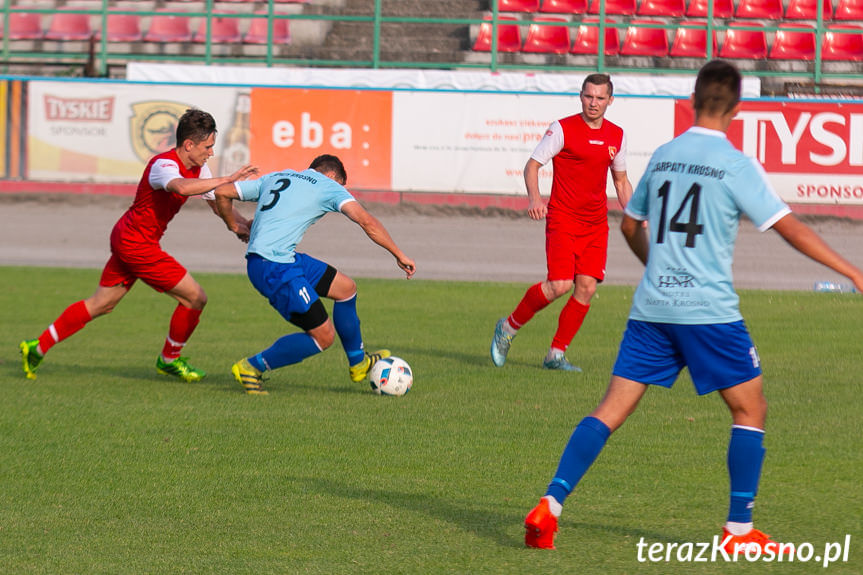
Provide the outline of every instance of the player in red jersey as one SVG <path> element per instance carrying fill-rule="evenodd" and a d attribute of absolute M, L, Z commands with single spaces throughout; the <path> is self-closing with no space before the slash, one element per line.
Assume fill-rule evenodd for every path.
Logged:
<path fill-rule="evenodd" d="M 166 293 L 178 301 L 162 351 L 156 362 L 157 371 L 190 382 L 199 381 L 206 373 L 189 365 L 180 353 L 196 326 L 208 298 L 203 289 L 183 266 L 161 248 L 159 242 L 168 224 L 190 196 L 206 194 L 219 185 L 243 179 L 257 172 L 253 166 L 245 166 L 229 176 L 213 177 L 205 162 L 212 156 L 217 129 L 212 115 L 200 110 L 190 108 L 180 117 L 176 133 L 176 148 L 151 158 L 139 183 L 133 203 L 115 225 L 110 236 L 111 256 L 104 268 L 97 289 L 91 297 L 72 304 L 36 339 L 20 342 L 25 376 L 35 380 L 35 371 L 50 348 L 78 331 L 93 319 L 110 312 L 139 278 L 157 291 Z M 238 237 L 247 240 L 249 221 L 236 213 L 242 223 Z"/>
<path fill-rule="evenodd" d="M 626 140 L 622 129 L 604 118 L 607 109 L 613 100 L 613 85 L 609 76 L 604 74 L 591 74 L 584 80 L 580 97 L 583 112 L 552 123 L 524 167 L 524 175 L 529 201 L 528 215 L 535 220 L 546 219 L 547 279 L 530 287 L 512 314 L 497 323 L 491 347 L 491 357 L 497 367 L 503 366 L 512 341 L 518 330 L 538 312 L 572 289 L 572 295 L 561 311 L 558 327 L 543 365 L 547 369 L 582 371 L 567 361 L 564 353 L 582 324 L 597 286 L 604 279 L 607 254 L 608 232 L 606 183 L 609 168 L 620 205 L 625 206 L 632 193 L 632 186 L 627 176 L 625 160 Z M 540 195 L 538 170 L 549 161 L 553 163 L 553 175 L 551 195 L 547 205 Z"/>

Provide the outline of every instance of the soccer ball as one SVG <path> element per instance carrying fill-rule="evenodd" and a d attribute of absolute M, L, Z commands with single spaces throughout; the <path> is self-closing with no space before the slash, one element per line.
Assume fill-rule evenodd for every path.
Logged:
<path fill-rule="evenodd" d="M 376 394 L 392 396 L 400 396 L 406 394 L 411 388 L 413 380 L 413 375 L 410 366 L 403 359 L 392 356 L 387 358 L 383 358 L 377 361 L 372 368 L 369 375 L 371 388 Z"/>

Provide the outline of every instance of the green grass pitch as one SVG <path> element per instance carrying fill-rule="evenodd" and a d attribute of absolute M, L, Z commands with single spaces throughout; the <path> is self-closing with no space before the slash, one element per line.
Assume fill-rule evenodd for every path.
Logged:
<path fill-rule="evenodd" d="M 469 574 L 576 573 L 580 574 L 685 573 L 863 573 L 863 401 L 861 397 L 861 299 L 853 295 L 752 291 L 742 293 L 742 310 L 762 356 L 769 406 L 766 463 L 755 511 L 756 525 L 782 541 L 811 542 L 818 553 L 825 543 L 851 536 L 850 559 L 824 569 L 818 564 L 639 563 L 636 543 L 705 542 L 719 533 L 726 514 L 728 487 L 725 460 L 730 418 L 718 395 L 697 398 L 685 374 L 671 391 L 651 389 L 634 415 L 615 435 L 567 504 L 554 552 L 524 549 L 522 520 L 544 491 L 574 425 L 597 404 L 605 388 L 629 307 L 632 288 L 603 286 L 568 356 L 585 370 L 579 375 L 543 371 L 539 366 L 553 331 L 561 301 L 541 314 L 519 335 L 504 369 L 493 368 L 487 352 L 495 321 L 515 306 L 526 285 L 412 281 L 359 280 L 359 308 L 368 349 L 387 346 L 415 369 L 414 389 L 404 398 L 383 398 L 348 380 L 346 359 L 338 344 L 321 355 L 269 375 L 267 397 L 245 396 L 228 371 L 234 361 L 263 348 L 290 329 L 241 276 L 195 274 L 211 299 L 186 354 L 210 375 L 200 384 L 184 384 L 154 373 L 174 301 L 138 284 L 116 310 L 50 351 L 35 382 L 24 379 L 16 344 L 37 335 L 69 304 L 92 293 L 99 275 L 95 270 L 0 268 L 0 406 L 0 573 L 150 573 Z"/>

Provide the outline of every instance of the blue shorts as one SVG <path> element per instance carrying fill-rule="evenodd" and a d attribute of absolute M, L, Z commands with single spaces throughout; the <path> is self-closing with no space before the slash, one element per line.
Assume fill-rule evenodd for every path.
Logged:
<path fill-rule="evenodd" d="M 268 260 L 256 254 L 247 254 L 247 274 L 252 284 L 286 320 L 307 331 L 322 325 L 328 318 L 327 312 L 320 300 L 320 296 L 326 296 L 336 274 L 335 268 L 306 254 L 297 253 L 293 263 L 281 263 Z"/>
<path fill-rule="evenodd" d="M 684 366 L 688 368 L 697 393 L 701 395 L 740 384 L 761 375 L 760 361 L 755 347 L 743 321 L 721 324 L 687 325 L 647 322 L 629 319 L 613 370 L 613 375 L 646 384 L 671 388 Z"/>

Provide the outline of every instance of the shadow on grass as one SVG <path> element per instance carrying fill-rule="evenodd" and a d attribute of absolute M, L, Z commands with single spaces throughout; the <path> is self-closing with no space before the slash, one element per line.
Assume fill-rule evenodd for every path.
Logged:
<path fill-rule="evenodd" d="M 366 502 L 370 501 L 400 508 L 407 511 L 417 513 L 453 524 L 480 537 L 490 540 L 503 547 L 523 547 L 523 539 L 512 536 L 513 526 L 520 526 L 524 518 L 522 516 L 504 512 L 499 507 L 480 510 L 472 509 L 473 503 L 452 499 L 445 499 L 422 493 L 408 493 L 347 485 L 325 478 L 293 477 L 293 481 L 306 484 L 310 490 L 329 495 L 335 494 L 339 496 Z"/>
<path fill-rule="evenodd" d="M 457 499 L 436 497 L 425 493 L 408 493 L 347 485 L 325 478 L 293 477 L 293 481 L 306 484 L 309 489 L 327 495 L 336 495 L 366 502 L 375 502 L 420 514 L 455 525 L 465 531 L 503 547 L 512 548 L 524 548 L 522 525 L 528 508 L 521 512 L 506 511 L 502 506 L 476 510 L 476 503 Z M 589 522 L 567 522 L 564 518 L 562 528 L 573 527 L 607 535 L 666 542 L 679 540 L 670 535 L 627 526 Z"/>
<path fill-rule="evenodd" d="M 496 369 L 491 360 L 489 349 L 485 347 L 481 349 L 472 348 L 464 350 L 454 350 L 447 348 L 438 348 L 403 346 L 399 346 L 397 351 L 393 351 L 394 355 L 407 358 L 424 357 L 433 362 L 439 362 L 443 359 L 451 359 L 466 365 L 478 367 L 485 367 Z M 542 371 L 542 362 L 544 355 L 540 352 L 535 361 L 530 361 L 508 358 L 505 366 L 533 368 Z M 491 341 L 489 338 L 489 346 Z"/>
<path fill-rule="evenodd" d="M 359 383 L 349 381 L 346 366 L 340 366 L 332 370 L 325 383 L 307 378 L 308 372 L 302 371 L 300 367 L 288 365 L 266 373 L 263 386 L 271 393 L 288 393 L 295 391 L 325 392 L 340 395 L 364 395 L 372 392 L 367 379 Z M 449 359 L 469 366 L 485 369 L 488 376 L 504 375 L 504 370 L 494 367 L 489 356 L 446 349 L 442 350 L 411 346 L 401 346 L 392 354 L 399 357 L 410 358 L 409 364 L 421 363 L 421 358 L 433 365 Z M 219 392 L 234 392 L 240 390 L 239 384 L 233 379 L 229 365 L 210 371 L 203 381 L 186 385 L 205 386 Z M 128 379 L 145 380 L 159 379 L 170 382 L 174 378 L 156 374 L 155 369 L 148 366 L 116 369 L 116 376 Z M 513 368 L 527 368 L 552 377 L 579 378 L 581 374 L 565 374 L 542 369 L 542 361 L 540 357 L 534 362 L 515 360 L 506 363 Z M 175 383 L 183 383 L 175 379 Z"/>

